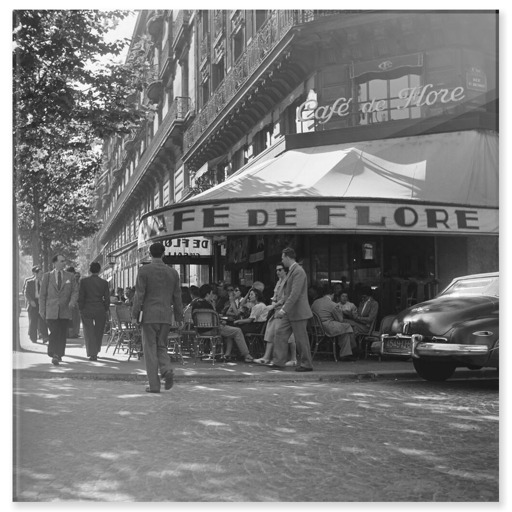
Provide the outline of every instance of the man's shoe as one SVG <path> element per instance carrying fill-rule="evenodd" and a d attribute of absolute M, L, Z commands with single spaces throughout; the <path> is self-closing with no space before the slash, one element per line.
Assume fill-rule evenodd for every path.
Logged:
<path fill-rule="evenodd" d="M 52 357 L 52 364 L 56 366 L 59 366 L 59 360 L 57 356 L 53 356 L 55 357 Z"/>
<path fill-rule="evenodd" d="M 89 359 L 91 361 L 97 361 L 97 357 L 95 356 L 90 356 Z"/>
<path fill-rule="evenodd" d="M 313 368 L 309 368 L 301 366 L 300 366 L 295 369 L 296 372 L 308 372 L 313 371 Z"/>
<path fill-rule="evenodd" d="M 153 390 L 149 387 L 148 387 L 144 390 L 148 393 L 154 393 L 159 394 L 160 392 L 160 390 Z"/>
<path fill-rule="evenodd" d="M 164 377 L 165 381 L 165 390 L 168 390 L 172 388 L 174 383 L 173 378 L 174 380 L 174 375 L 172 371 L 167 371 Z"/>
<path fill-rule="evenodd" d="M 45 344 L 49 342 L 49 338 L 44 338 L 43 340 L 43 344 Z"/>

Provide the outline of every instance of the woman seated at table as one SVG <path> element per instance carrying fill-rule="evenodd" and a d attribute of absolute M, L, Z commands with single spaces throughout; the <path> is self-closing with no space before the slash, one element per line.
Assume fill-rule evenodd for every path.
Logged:
<path fill-rule="evenodd" d="M 270 308 L 263 302 L 263 295 L 260 290 L 252 288 L 249 292 L 248 302 L 252 304 L 249 317 L 235 320 L 233 324 L 241 328 L 244 334 L 251 333 L 260 332 L 262 325 L 266 322 L 268 313 Z"/>
<path fill-rule="evenodd" d="M 223 312 L 222 316 L 226 316 L 230 321 L 242 318 L 243 314 L 243 293 L 246 291 L 240 286 L 236 286 L 233 291 L 233 295 L 230 294 L 228 304 L 225 308 Z"/>

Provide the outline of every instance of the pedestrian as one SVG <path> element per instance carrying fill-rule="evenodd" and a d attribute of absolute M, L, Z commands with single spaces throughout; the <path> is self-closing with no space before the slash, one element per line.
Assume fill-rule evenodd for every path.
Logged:
<path fill-rule="evenodd" d="M 150 264 L 142 266 L 139 270 L 136 281 L 136 289 L 132 311 L 132 316 L 140 322 L 142 327 L 142 337 L 144 358 L 149 382 L 146 392 L 153 393 L 160 393 L 161 383 L 157 370 L 165 381 L 165 390 L 172 389 L 174 376 L 169 355 L 167 351 L 167 339 L 171 323 L 175 320 L 181 327 L 183 318 L 183 309 L 179 276 L 176 270 L 166 265 L 162 260 L 165 250 L 164 244 L 154 242 L 149 248 L 152 259 Z M 140 319 L 139 313 L 143 313 Z"/>
<path fill-rule="evenodd" d="M 331 337 L 338 337 L 337 341 L 340 351 L 339 355 L 342 360 L 355 360 L 351 347 L 355 344 L 353 330 L 352 326 L 345 320 L 340 305 L 334 302 L 336 287 L 331 285 L 325 285 L 319 288 L 321 297 L 315 300 L 311 307 L 312 311 L 317 314 L 327 335 Z"/>
<path fill-rule="evenodd" d="M 69 338 L 80 338 L 80 324 L 81 322 L 79 309 L 77 303 L 72 309 L 72 317 L 69 328 L 68 335 Z M 77 285 L 79 288 L 80 277 L 80 273 L 75 271 L 74 267 L 70 266 L 65 271 L 73 274 Z"/>
<path fill-rule="evenodd" d="M 37 343 L 38 335 L 38 331 L 43 343 L 48 343 L 48 329 L 44 319 L 39 315 L 39 299 L 40 293 L 42 272 L 40 266 L 32 266 L 32 276 L 26 279 L 24 283 L 23 292 L 26 300 L 29 325 L 28 331 L 29 337 L 32 343 Z"/>
<path fill-rule="evenodd" d="M 282 263 L 289 270 L 284 286 L 284 302 L 281 308 L 276 311 L 275 316 L 282 319 L 277 331 L 274 343 L 273 360 L 269 366 L 280 369 L 285 367 L 288 350 L 288 340 L 293 332 L 297 348 L 299 366 L 294 370 L 298 372 L 308 372 L 313 370 L 309 339 L 307 331 L 307 320 L 313 316 L 308 301 L 308 291 L 307 276 L 304 269 L 297 263 L 295 249 L 288 247 L 282 251 Z"/>
<path fill-rule="evenodd" d="M 72 308 L 77 304 L 78 296 L 78 287 L 73 274 L 63 271 L 66 261 L 62 254 L 57 254 L 51 259 L 54 266 L 53 270 L 44 274 L 42 278 L 40 295 L 39 300 L 39 312 L 42 318 L 44 318 L 50 331 L 48 347 L 48 354 L 52 359 L 54 365 L 58 366 L 65 354 L 67 330 L 72 316 Z"/>
<path fill-rule="evenodd" d="M 102 266 L 97 262 L 92 262 L 89 267 L 90 276 L 83 278 L 80 282 L 79 289 L 78 306 L 82 319 L 87 358 L 91 361 L 97 361 L 97 356 L 101 349 L 106 320 L 110 304 L 110 295 L 108 282 L 98 276 Z"/>
<path fill-rule="evenodd" d="M 281 262 L 276 264 L 276 272 L 278 279 L 273 291 L 273 295 L 271 298 L 271 304 L 268 308 L 268 319 L 264 335 L 264 340 L 266 344 L 264 355 L 260 358 L 253 361 L 258 364 L 269 364 L 272 359 L 274 342 L 278 326 L 281 324 L 281 318 L 276 318 L 274 312 L 284 304 L 284 285 L 287 275 L 287 270 Z M 296 366 L 296 345 L 293 333 L 288 340 L 288 345 L 289 359 L 284 366 Z"/>

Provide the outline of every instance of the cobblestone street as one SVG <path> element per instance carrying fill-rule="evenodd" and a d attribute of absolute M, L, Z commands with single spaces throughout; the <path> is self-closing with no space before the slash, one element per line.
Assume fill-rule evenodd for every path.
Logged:
<path fill-rule="evenodd" d="M 498 457 L 499 401 L 497 380 L 456 381 L 435 385 L 423 382 L 284 383 L 180 385 L 159 395 L 146 395 L 143 383 L 137 382 L 20 378 L 14 384 L 17 455 L 15 462 L 15 501 L 85 500 L 98 501 L 487 501 L 498 501 Z"/>

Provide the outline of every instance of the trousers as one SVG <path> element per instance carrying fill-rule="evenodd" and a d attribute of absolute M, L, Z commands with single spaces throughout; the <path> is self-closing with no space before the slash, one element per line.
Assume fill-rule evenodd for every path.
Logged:
<path fill-rule="evenodd" d="M 97 356 L 101 349 L 106 319 L 106 311 L 99 311 L 90 316 L 86 316 L 82 315 L 83 332 L 85 341 L 86 351 L 88 357 Z"/>
<path fill-rule="evenodd" d="M 298 361 L 298 365 L 307 368 L 313 368 L 309 337 L 307 331 L 307 319 L 303 320 L 291 321 L 285 314 L 277 328 L 274 341 L 273 363 L 277 366 L 284 366 L 287 360 L 288 350 L 288 341 L 291 335 L 294 334 L 297 349 Z"/>
<path fill-rule="evenodd" d="M 158 370 L 160 370 L 160 375 L 164 378 L 167 372 L 172 372 L 170 357 L 167 351 L 167 340 L 170 324 L 162 323 L 142 323 L 142 338 L 144 357 L 149 384 L 150 389 L 154 391 L 160 391 L 161 385 L 161 381 L 158 374 Z"/>
<path fill-rule="evenodd" d="M 36 305 L 37 306 L 33 307 L 29 305 L 27 310 L 29 322 L 29 327 L 28 331 L 29 337 L 32 342 L 37 342 L 37 336 L 38 330 L 44 341 L 48 338 L 48 329 L 46 323 L 39 313 L 38 301 L 36 299 Z"/>
<path fill-rule="evenodd" d="M 62 357 L 65 353 L 67 333 L 70 321 L 67 319 L 47 319 L 46 322 L 50 332 L 49 335 L 49 340 L 47 353 L 50 357 L 57 356 Z"/>
<path fill-rule="evenodd" d="M 222 337 L 225 338 L 233 338 L 242 356 L 245 356 L 249 354 L 249 351 L 246 343 L 245 338 L 241 329 L 235 326 L 221 325 L 219 330 Z"/>

